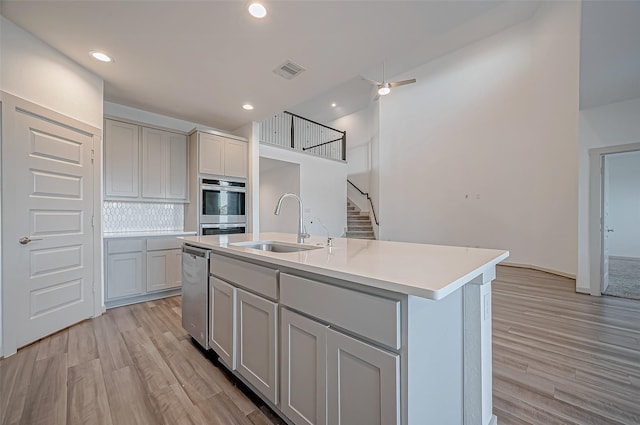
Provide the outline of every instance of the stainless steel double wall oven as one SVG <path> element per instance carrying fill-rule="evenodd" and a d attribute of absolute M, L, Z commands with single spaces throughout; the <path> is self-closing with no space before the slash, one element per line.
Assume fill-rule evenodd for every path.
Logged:
<path fill-rule="evenodd" d="M 215 235 L 239 233 L 245 233 L 246 227 L 246 183 L 242 181 L 211 179 L 202 178 L 200 181 L 201 210 L 200 219 L 200 235 Z"/>

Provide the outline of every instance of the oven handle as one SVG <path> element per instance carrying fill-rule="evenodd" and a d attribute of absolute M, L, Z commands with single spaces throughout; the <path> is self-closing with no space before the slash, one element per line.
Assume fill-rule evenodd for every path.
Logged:
<path fill-rule="evenodd" d="M 209 229 L 210 228 L 221 228 L 219 229 L 235 228 L 246 227 L 246 223 L 238 223 L 234 224 L 202 224 L 201 227 Z"/>
<path fill-rule="evenodd" d="M 233 187 L 222 186 L 210 185 L 206 185 L 202 184 L 201 186 L 201 190 L 209 190 L 223 192 L 236 192 L 245 193 L 247 189 L 243 188 Z"/>

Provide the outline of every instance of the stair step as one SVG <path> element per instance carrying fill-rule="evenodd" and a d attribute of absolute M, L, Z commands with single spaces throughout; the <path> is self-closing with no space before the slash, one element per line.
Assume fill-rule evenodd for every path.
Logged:
<path fill-rule="evenodd" d="M 348 231 L 353 231 L 351 230 L 358 231 L 373 231 L 373 226 L 369 223 L 365 223 L 367 224 L 355 225 L 348 225 L 347 228 Z"/>
<path fill-rule="evenodd" d="M 358 238 L 369 237 L 373 238 L 374 237 L 374 233 L 372 232 L 355 232 L 349 231 L 346 233 L 346 237 L 349 238 Z"/>
<path fill-rule="evenodd" d="M 346 237 L 349 238 L 356 239 L 375 240 L 374 230 L 370 219 L 369 212 L 362 212 L 355 204 L 348 200 L 346 209 L 347 215 L 347 226 Z"/>

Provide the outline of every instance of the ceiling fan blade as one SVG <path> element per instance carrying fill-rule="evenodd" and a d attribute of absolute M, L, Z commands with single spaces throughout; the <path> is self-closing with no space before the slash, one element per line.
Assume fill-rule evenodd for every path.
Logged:
<path fill-rule="evenodd" d="M 414 83 L 418 80 L 414 79 L 407 79 L 409 80 L 404 80 L 396 82 L 389 83 L 389 84 L 391 88 Z"/>
<path fill-rule="evenodd" d="M 382 83 L 363 77 L 362 78 L 363 80 L 368 82 L 373 85 L 378 86 L 380 86 Z"/>

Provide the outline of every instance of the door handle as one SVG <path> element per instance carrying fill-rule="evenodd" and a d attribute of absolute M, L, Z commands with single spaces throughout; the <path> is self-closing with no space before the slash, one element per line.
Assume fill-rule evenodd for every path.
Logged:
<path fill-rule="evenodd" d="M 605 231 L 610 232 L 614 232 L 614 229 L 608 229 Z"/>
<path fill-rule="evenodd" d="M 41 238 L 37 238 L 31 239 L 30 237 L 24 236 L 19 239 L 19 243 L 23 245 L 25 245 L 33 241 L 38 241 L 42 240 Z"/>

